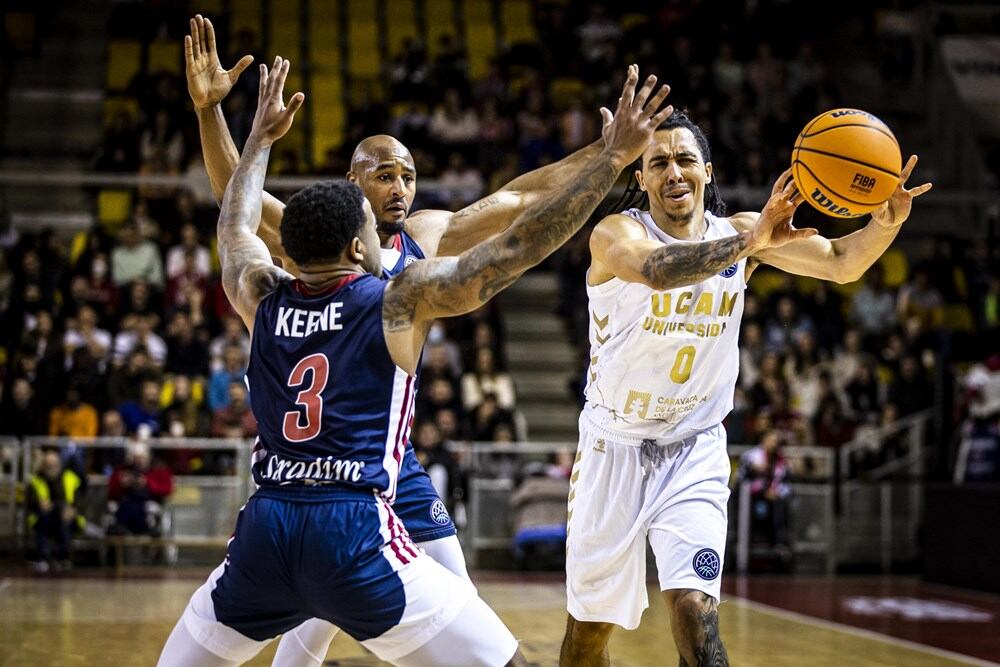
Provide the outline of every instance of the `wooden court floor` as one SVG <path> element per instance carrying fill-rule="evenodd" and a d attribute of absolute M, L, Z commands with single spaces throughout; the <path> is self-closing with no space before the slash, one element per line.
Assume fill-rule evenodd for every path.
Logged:
<path fill-rule="evenodd" d="M 201 583 L 200 572 L 168 578 L 48 578 L 12 577 L 0 581 L 0 666 L 43 665 L 154 665 L 162 644 L 194 589 Z M 825 666 L 860 665 L 929 666 L 989 663 L 802 616 L 729 596 L 721 611 L 722 633 L 734 665 L 766 666 L 799 665 Z M 525 655 L 538 667 L 556 666 L 565 617 L 563 584 L 555 582 L 506 582 L 486 580 L 478 582 L 480 592 L 521 640 Z M 641 667 L 678 664 L 667 627 L 664 607 L 655 590 L 650 589 L 651 606 L 637 632 L 618 632 L 612 642 L 612 664 L 624 667 Z M 358 667 L 384 664 L 370 656 L 352 640 L 340 634 L 331 648 L 327 664 Z M 274 643 L 250 664 L 269 665 Z"/>

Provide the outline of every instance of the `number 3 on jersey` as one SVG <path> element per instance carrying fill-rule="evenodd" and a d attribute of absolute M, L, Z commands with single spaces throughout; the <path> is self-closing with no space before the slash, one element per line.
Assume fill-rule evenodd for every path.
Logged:
<path fill-rule="evenodd" d="M 283 437 L 290 442 L 303 442 L 314 438 L 320 433 L 323 410 L 323 399 L 321 393 L 326 387 L 329 374 L 329 361 L 325 354 L 317 353 L 305 357 L 298 362 L 291 372 L 287 384 L 290 389 L 304 385 L 307 371 L 311 371 L 310 385 L 299 392 L 295 402 L 304 408 L 304 414 L 298 410 L 289 411 L 284 414 L 283 427 Z M 301 424 L 303 415 L 305 419 L 305 424 Z"/>
<path fill-rule="evenodd" d="M 673 366 L 670 372 L 670 379 L 677 384 L 685 383 L 690 377 L 694 360 L 696 350 L 693 345 L 687 345 L 678 350 Z"/>

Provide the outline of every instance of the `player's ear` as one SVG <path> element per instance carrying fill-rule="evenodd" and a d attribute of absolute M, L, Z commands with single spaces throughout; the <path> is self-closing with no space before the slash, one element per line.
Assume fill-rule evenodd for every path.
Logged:
<path fill-rule="evenodd" d="M 705 169 L 707 178 L 706 183 L 711 183 L 713 176 L 713 166 L 711 162 L 705 164 Z"/>
<path fill-rule="evenodd" d="M 354 263 L 359 264 L 363 262 L 367 250 L 362 240 L 355 236 L 348 245 L 348 258 Z"/>
<path fill-rule="evenodd" d="M 358 182 L 357 176 L 353 170 L 349 170 L 346 175 L 346 178 L 349 182 L 356 183 Z"/>
<path fill-rule="evenodd" d="M 646 188 L 643 177 L 642 170 L 638 168 L 635 172 L 635 177 L 639 186 L 640 190 L 645 192 Z"/>

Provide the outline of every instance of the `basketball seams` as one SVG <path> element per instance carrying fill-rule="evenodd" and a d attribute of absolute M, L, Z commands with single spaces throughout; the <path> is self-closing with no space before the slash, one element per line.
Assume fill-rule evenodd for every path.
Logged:
<path fill-rule="evenodd" d="M 870 129 L 886 136 L 891 139 L 898 147 L 898 140 L 891 132 L 870 124 L 860 123 L 846 123 L 824 128 L 808 135 L 804 130 L 800 135 L 800 139 L 804 139 L 811 138 L 832 130 L 851 127 L 860 127 Z"/>
<path fill-rule="evenodd" d="M 827 151 L 813 148 L 803 147 L 798 147 L 794 150 L 809 152 L 818 154 L 867 167 L 884 173 L 899 180 L 900 174 L 866 162 Z"/>
<path fill-rule="evenodd" d="M 856 215 L 848 216 L 836 216 L 839 217 L 859 217 L 868 213 L 878 207 L 882 203 L 873 204 L 869 202 L 862 202 L 854 200 L 840 194 L 831 188 L 819 178 L 813 170 L 805 163 L 799 160 L 795 160 L 794 165 L 796 166 L 800 165 L 810 174 L 812 178 L 831 194 L 847 202 L 866 208 L 867 210 Z M 803 193 L 804 198 L 807 195 Z"/>

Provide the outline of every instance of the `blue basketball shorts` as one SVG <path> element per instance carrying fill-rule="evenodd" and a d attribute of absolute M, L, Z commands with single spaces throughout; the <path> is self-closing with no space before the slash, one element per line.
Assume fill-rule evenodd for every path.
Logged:
<path fill-rule="evenodd" d="M 182 619 L 200 645 L 227 659 L 243 662 L 253 657 L 269 640 L 314 617 L 330 621 L 384 660 L 392 661 L 416 650 L 451 623 L 475 594 L 471 583 L 447 571 L 415 546 L 399 518 L 381 497 L 369 491 L 335 487 L 315 488 L 261 488 L 242 509 L 225 560 L 193 596 Z"/>
<path fill-rule="evenodd" d="M 393 504 L 393 510 L 402 521 L 414 542 L 426 542 L 456 535 L 456 528 L 444 504 L 434 488 L 430 478 L 417 459 L 412 446 L 407 444 L 404 453 L 397 484 L 396 498 Z"/>

